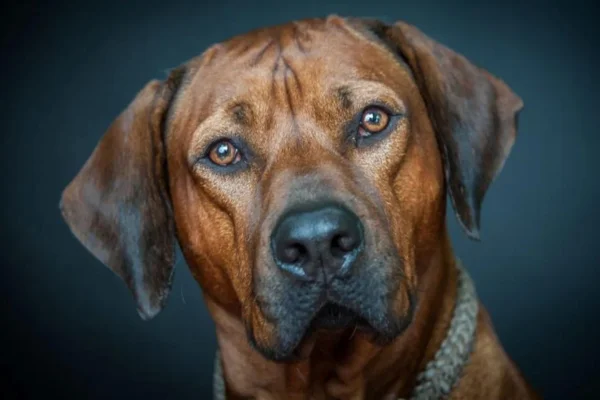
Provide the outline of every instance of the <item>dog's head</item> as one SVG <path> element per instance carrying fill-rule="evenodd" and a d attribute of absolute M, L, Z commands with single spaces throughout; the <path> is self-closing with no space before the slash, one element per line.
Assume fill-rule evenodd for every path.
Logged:
<path fill-rule="evenodd" d="M 61 202 L 62 214 L 76 236 L 93 254 L 125 280 L 134 295 L 142 318 L 151 318 L 161 310 L 170 291 L 176 239 L 205 295 L 244 320 L 251 343 L 268 358 L 282 360 L 294 356 L 303 338 L 320 330 L 359 326 L 383 342 L 398 336 L 410 323 L 416 300 L 419 266 L 438 245 L 444 232 L 445 194 L 449 194 L 458 217 L 470 238 L 478 237 L 480 208 L 485 192 L 502 167 L 516 136 L 516 117 L 523 104 L 506 84 L 404 22 L 388 25 L 377 21 L 328 17 L 259 30 L 215 46 L 175 70 L 164 82 L 151 81 L 111 126 L 79 174 L 65 190 Z"/>

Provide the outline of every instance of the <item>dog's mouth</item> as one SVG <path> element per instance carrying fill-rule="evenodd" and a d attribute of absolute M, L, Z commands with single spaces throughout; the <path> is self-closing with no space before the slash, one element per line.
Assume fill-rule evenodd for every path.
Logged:
<path fill-rule="evenodd" d="M 410 321 L 410 318 L 402 318 L 397 321 L 393 318 L 382 315 L 371 320 L 364 317 L 360 310 L 356 311 L 352 308 L 328 300 L 304 325 L 303 320 L 298 318 L 294 319 L 291 315 L 279 322 L 280 326 L 279 332 L 285 332 L 279 338 L 278 342 L 266 346 L 258 344 L 252 334 L 250 337 L 251 343 L 268 359 L 279 362 L 292 362 L 305 359 L 309 357 L 316 343 L 321 339 L 328 341 L 337 338 L 344 338 L 349 339 L 357 335 L 377 344 L 384 345 L 394 338 L 404 330 Z"/>
<path fill-rule="evenodd" d="M 357 331 L 369 335 L 376 335 L 376 332 L 370 323 L 358 313 L 349 308 L 332 302 L 328 302 L 320 308 L 311 321 L 301 340 L 291 353 L 280 359 L 280 361 L 295 361 L 308 358 L 312 350 L 314 345 L 319 336 L 319 332 L 323 333 L 330 332 L 336 334 L 351 333 L 352 337 Z"/>
<path fill-rule="evenodd" d="M 354 311 L 344 306 L 333 303 L 326 303 L 317 313 L 312 320 L 310 324 L 310 330 L 337 330 L 352 327 L 367 329 L 370 325 L 367 320 Z"/>

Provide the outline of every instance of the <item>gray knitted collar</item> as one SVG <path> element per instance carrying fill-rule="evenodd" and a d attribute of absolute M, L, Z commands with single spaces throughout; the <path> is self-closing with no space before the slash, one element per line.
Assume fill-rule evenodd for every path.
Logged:
<path fill-rule="evenodd" d="M 446 398 L 459 380 L 465 365 L 468 361 L 474 344 L 478 310 L 478 300 L 474 285 L 468 273 L 459 261 L 455 262 L 459 270 L 456 304 L 454 308 L 453 315 L 447 335 L 433 359 L 426 364 L 425 368 L 417 377 L 416 385 L 409 397 L 410 400 L 433 400 Z M 221 367 L 219 352 L 217 351 L 214 367 L 213 386 L 214 400 L 225 400 L 225 387 Z"/>

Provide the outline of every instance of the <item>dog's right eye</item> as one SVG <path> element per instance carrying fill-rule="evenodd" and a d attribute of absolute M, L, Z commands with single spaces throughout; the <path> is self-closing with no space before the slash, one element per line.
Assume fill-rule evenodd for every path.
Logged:
<path fill-rule="evenodd" d="M 359 134 L 362 136 L 368 136 L 379 133 L 385 130 L 388 125 L 390 121 L 390 115 L 386 111 L 379 107 L 369 107 L 362 113 L 359 130 Z"/>
<path fill-rule="evenodd" d="M 226 140 L 220 140 L 212 145 L 209 150 L 208 155 L 209 160 L 213 163 L 220 166 L 228 166 L 236 164 L 241 161 L 242 157 L 240 152 L 236 146 L 230 141 Z"/>

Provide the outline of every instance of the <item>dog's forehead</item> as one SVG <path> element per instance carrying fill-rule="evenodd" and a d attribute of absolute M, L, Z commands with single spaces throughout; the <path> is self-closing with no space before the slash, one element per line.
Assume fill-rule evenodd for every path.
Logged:
<path fill-rule="evenodd" d="M 375 41 L 369 40 L 351 25 L 341 18 L 335 17 L 330 17 L 326 19 L 315 19 L 295 21 L 286 24 L 259 29 L 234 37 L 220 44 L 220 51 L 215 53 L 214 61 L 220 60 L 227 65 L 264 69 L 269 70 L 276 69 L 278 61 L 293 62 L 310 64 L 314 61 L 320 61 L 322 65 L 328 64 L 330 60 L 349 61 L 356 60 L 357 56 L 349 53 L 356 52 L 374 51 Z"/>
<path fill-rule="evenodd" d="M 324 19 L 316 19 L 296 21 L 287 24 L 255 30 L 211 47 L 202 57 L 189 82 L 189 88 L 193 95 L 199 95 L 210 103 L 209 107 L 221 107 L 228 103 L 234 103 L 245 96 L 255 101 L 276 98 L 278 86 L 282 86 L 289 96 L 303 97 L 307 100 L 318 100 L 307 97 L 334 93 L 349 83 L 360 81 L 381 81 L 389 70 L 393 70 L 392 75 L 396 75 L 400 60 L 381 43 L 337 16 Z"/>

